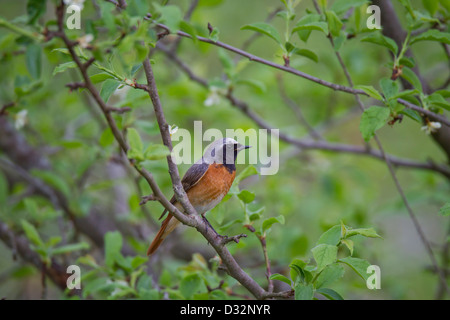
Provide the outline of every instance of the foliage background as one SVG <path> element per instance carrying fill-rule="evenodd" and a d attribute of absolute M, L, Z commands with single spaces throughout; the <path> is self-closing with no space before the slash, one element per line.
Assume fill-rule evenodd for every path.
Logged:
<path fill-rule="evenodd" d="M 382 290 L 369 290 L 357 275 L 349 273 L 332 287 L 347 299 L 432 299 L 437 296 L 438 280 L 430 268 L 430 261 L 398 194 L 384 162 L 364 156 L 318 151 L 300 151 L 292 145 L 280 142 L 281 168 L 275 176 L 251 176 L 240 185 L 256 195 L 254 207 L 265 207 L 264 217 L 284 215 L 286 224 L 274 226 L 267 237 L 267 247 L 273 271 L 286 274 L 293 258 L 311 259 L 310 250 L 323 232 L 342 221 L 353 227 L 374 227 L 383 239 L 356 238 L 354 255 L 381 266 Z M 51 162 L 51 176 L 45 178 L 38 167 L 32 175 L 41 177 L 69 199 L 69 205 L 79 215 L 88 215 L 93 210 L 113 221 L 111 230 L 120 230 L 121 223 L 132 225 L 140 236 L 123 233 L 124 243 L 138 256 L 144 257 L 147 245 L 153 236 L 162 207 L 158 202 L 148 202 L 144 208 L 139 206 L 140 196 L 151 193 L 142 180 L 135 184 L 135 174 L 117 161 L 117 145 L 95 118 L 99 116 L 86 92 L 71 91 L 63 85 L 80 80 L 76 68 L 53 75 L 55 66 L 69 60 L 52 50 L 62 45 L 55 40 L 43 46 L 40 85 L 10 110 L 8 122 L 12 123 L 21 110 L 28 110 L 26 125 L 19 130 L 30 145 Z M 327 140 L 359 145 L 363 143 L 359 129 L 360 115 L 352 95 L 331 90 L 295 76 L 249 61 L 239 74 L 240 78 L 258 81 L 258 88 L 239 84 L 233 92 L 273 126 L 293 136 L 300 137 L 308 134 L 279 94 L 278 82 L 281 75 L 287 95 L 299 105 L 309 123 L 320 130 Z M 256 125 L 225 99 L 208 108 L 204 103 L 211 92 L 188 79 L 162 52 L 157 51 L 152 55 L 154 72 L 168 122 L 192 131 L 194 119 L 203 121 L 203 128 L 257 129 Z M 57 235 L 69 242 L 88 243 L 90 248 L 64 254 L 63 261 L 70 265 L 88 253 L 101 266 L 109 264 L 103 260 L 103 251 L 82 234 L 77 234 L 64 214 L 41 195 L 27 193 L 27 183 L 7 184 L 6 175 L 0 173 L 0 220 L 6 223 L 18 234 L 22 233 L 21 218 L 34 224 L 44 240 Z M 434 172 L 402 168 L 397 170 L 398 177 L 423 229 L 441 261 L 440 247 L 447 242 L 449 227 L 448 217 L 437 214 L 449 197 L 450 186 L 446 178 Z M 208 260 L 214 252 L 196 231 L 185 227 L 164 244 L 159 255 L 149 261 L 141 260 L 153 281 L 147 297 L 156 298 L 160 288 L 172 288 L 171 297 L 179 297 L 179 285 L 184 273 L 204 262 L 197 255 L 188 267 L 194 251 L 200 251 Z M 220 30 L 219 40 L 239 48 L 252 34 L 251 30 L 240 30 L 243 25 L 264 21 L 273 10 L 282 6 L 281 2 L 268 0 L 248 1 L 205 1 L 201 0 L 191 17 L 192 26 L 205 29 L 208 22 Z M 430 158 L 437 162 L 447 162 L 445 154 L 421 129 L 421 124 L 405 117 L 402 123 L 383 127 L 378 133 L 387 152 L 401 157 L 425 161 Z M 385 48 L 360 41 L 358 37 L 345 42 L 340 52 L 356 84 L 378 85 L 378 79 L 391 76 L 389 52 Z M 11 248 L 0 244 L 0 297 L 26 299 L 42 297 L 40 271 L 19 259 L 13 259 Z M 12 54 L 25 48 L 13 33 L 0 28 L 0 100 L 2 105 L 15 100 L 15 89 L 22 78 L 32 79 L 24 54 Z M 294 39 L 299 46 L 314 51 L 319 59 L 318 64 L 300 55 L 292 58 L 290 66 L 334 83 L 347 84 L 328 39 L 315 30 L 307 43 Z M 132 111 L 120 116 L 122 124 L 137 127 L 145 143 L 160 143 L 159 133 L 147 94 L 136 90 L 121 89 L 112 95 L 110 104 L 131 106 Z M 183 39 L 178 50 L 179 57 L 197 74 L 208 80 L 222 79 L 223 68 L 218 47 Z M 420 42 L 412 48 L 417 65 L 432 87 L 438 87 L 449 77 L 448 58 L 438 42 Z M 230 250 L 254 278 L 263 285 L 265 281 L 262 252 L 257 238 L 251 235 L 236 245 L 230 245 Z M 247 50 L 253 54 L 283 64 L 280 50 L 269 37 L 258 37 Z M 212 225 L 242 217 L 243 209 L 237 198 L 233 197 L 210 214 Z M 20 0 L 12 2 L 3 0 L 1 17 L 21 23 L 26 17 L 26 1 Z M 146 163 L 169 198 L 172 193 L 170 179 L 164 159 Z M 118 74 L 126 74 L 137 61 L 133 53 L 120 46 L 111 62 Z M 82 12 L 83 29 L 69 32 L 74 38 L 84 35 L 95 12 L 92 2 L 86 2 Z M 215 283 L 223 278 L 238 294 L 248 294 L 228 277 L 213 273 Z M 303 1 L 295 8 L 298 18 L 313 8 L 311 1 Z M 66 298 L 63 292 L 49 283 L 46 298 Z M 93 298 L 111 297 L 111 290 L 91 289 Z M 406 25 L 405 10 L 399 2 L 392 1 L 402 22 Z M 134 6 L 154 12 L 151 1 L 134 1 Z M 46 13 L 38 20 L 45 21 L 54 19 L 53 5 L 49 2 Z M 249 231 L 238 224 L 225 231 L 231 235 Z M 168 1 L 185 12 L 191 4 L 187 1 Z M 281 33 L 284 27 L 282 19 L 275 17 L 271 22 Z M 413 1 L 413 7 L 424 12 L 422 1 Z M 91 284 L 100 273 L 95 273 L 83 283 Z M 105 279 L 113 272 L 106 267 L 102 272 Z M 167 36 L 164 43 L 171 44 L 177 37 Z M 83 264 L 83 272 L 96 269 Z M 2 157 L 8 157 L 8 150 L 0 150 Z M 184 173 L 188 166 L 180 165 L 180 172 Z M 142 283 L 152 281 L 139 275 Z M 143 79 L 143 73 L 138 71 L 138 79 Z M 238 174 L 246 166 L 239 165 Z M 193 251 L 186 256 L 186 247 Z"/>

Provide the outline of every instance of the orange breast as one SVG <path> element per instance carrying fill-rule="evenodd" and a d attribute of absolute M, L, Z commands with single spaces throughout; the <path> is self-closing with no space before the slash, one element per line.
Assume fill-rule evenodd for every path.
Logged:
<path fill-rule="evenodd" d="M 205 174 L 197 184 L 188 191 L 188 197 L 191 203 L 199 214 L 203 214 L 207 211 L 215 207 L 223 198 L 228 192 L 234 180 L 236 172 L 234 171 L 230 173 L 223 164 L 211 164 Z"/>

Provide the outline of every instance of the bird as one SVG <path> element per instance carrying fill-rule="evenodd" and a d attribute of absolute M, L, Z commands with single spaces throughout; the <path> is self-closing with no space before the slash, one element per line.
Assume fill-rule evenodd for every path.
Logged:
<path fill-rule="evenodd" d="M 202 158 L 195 162 L 186 172 L 181 181 L 183 187 L 190 202 L 199 215 L 201 214 L 206 223 L 210 226 L 204 215 L 208 211 L 212 209 L 220 203 L 229 190 L 233 182 L 236 175 L 236 167 L 235 162 L 239 152 L 250 147 L 241 144 L 231 138 L 216 139 L 206 148 Z M 153 241 L 151 243 L 147 252 L 148 257 L 156 251 L 163 241 L 177 226 L 180 222 L 165 208 L 160 218 L 161 219 L 168 213 Z M 184 213 L 182 205 L 173 196 L 170 202 L 178 209 Z"/>

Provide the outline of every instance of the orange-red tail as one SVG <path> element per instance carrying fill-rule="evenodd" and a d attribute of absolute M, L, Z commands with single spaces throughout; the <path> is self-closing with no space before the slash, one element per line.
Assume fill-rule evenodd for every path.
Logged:
<path fill-rule="evenodd" d="M 177 219 L 171 219 L 174 217 L 170 214 L 168 214 L 167 218 L 164 220 L 159 231 L 150 245 L 146 255 L 150 255 L 154 253 L 169 233 L 171 233 L 175 228 L 179 222 Z"/>

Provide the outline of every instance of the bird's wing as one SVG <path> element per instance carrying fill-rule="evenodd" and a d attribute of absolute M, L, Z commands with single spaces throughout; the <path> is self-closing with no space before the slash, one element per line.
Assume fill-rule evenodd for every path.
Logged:
<path fill-rule="evenodd" d="M 205 163 L 201 159 L 191 166 L 187 171 L 183 177 L 181 181 L 184 191 L 186 192 L 194 186 L 200 181 L 207 171 L 209 167 L 209 164 Z M 174 195 L 170 201 L 173 205 L 174 204 L 176 203 L 176 199 Z M 159 219 L 162 219 L 168 211 L 166 208 L 162 214 Z"/>

